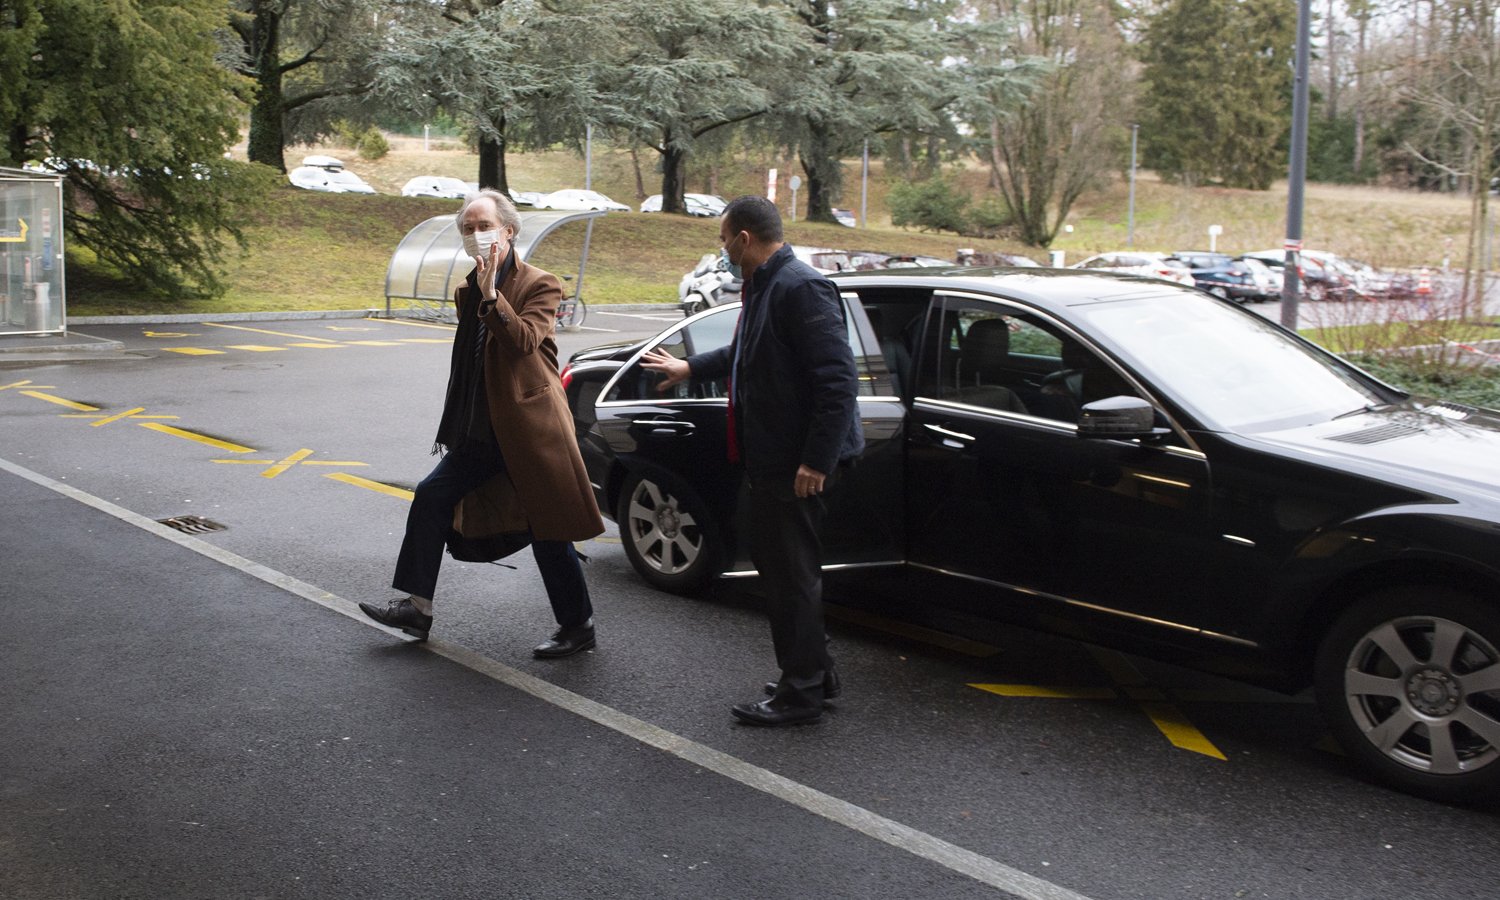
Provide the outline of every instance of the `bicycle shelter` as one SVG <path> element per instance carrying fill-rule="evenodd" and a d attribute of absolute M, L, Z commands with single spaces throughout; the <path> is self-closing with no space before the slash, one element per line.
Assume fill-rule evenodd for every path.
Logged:
<path fill-rule="evenodd" d="M 0 168 L 0 336 L 57 334 L 65 331 L 65 289 L 62 220 L 63 180 L 61 175 L 27 169 Z"/>
<path fill-rule="evenodd" d="M 464 253 L 456 213 L 430 218 L 413 227 L 399 243 L 389 263 L 385 286 L 387 318 L 392 316 L 393 301 L 404 300 L 413 317 L 452 322 L 457 318 L 452 301 L 453 293 L 472 268 L 472 259 Z M 573 277 L 573 300 L 580 298 L 594 221 L 605 211 L 535 211 L 520 211 L 521 230 L 512 243 L 521 261 L 526 261 L 544 238 L 558 227 L 581 221 L 587 222 L 577 274 Z"/>

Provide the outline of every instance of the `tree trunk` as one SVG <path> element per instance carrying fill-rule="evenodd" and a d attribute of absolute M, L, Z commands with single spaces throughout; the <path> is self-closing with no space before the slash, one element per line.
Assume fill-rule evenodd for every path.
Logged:
<path fill-rule="evenodd" d="M 832 211 L 833 196 L 840 187 L 841 174 L 837 160 L 833 158 L 828 136 L 824 127 L 809 120 L 807 138 L 803 144 L 799 158 L 807 179 L 806 189 L 807 205 L 806 220 L 812 222 L 837 223 Z"/>
<path fill-rule="evenodd" d="M 1328 38 L 1327 45 L 1328 92 L 1327 101 L 1327 116 L 1330 121 L 1336 120 L 1338 115 L 1338 105 L 1339 77 L 1337 69 L 1337 31 L 1335 23 L 1335 5 L 1334 0 L 1327 0 L 1327 9 L 1326 26 Z"/>
<path fill-rule="evenodd" d="M 248 49 L 257 89 L 255 102 L 251 108 L 248 142 L 248 160 L 272 167 L 281 172 L 286 172 L 284 157 L 284 101 L 279 43 L 280 13 L 263 2 L 255 5 Z"/>
<path fill-rule="evenodd" d="M 479 160 L 478 181 L 481 189 L 492 188 L 508 194 L 508 183 L 505 156 L 505 118 L 502 113 L 494 123 L 499 137 L 481 133 L 478 150 Z"/>
<path fill-rule="evenodd" d="M 1358 34 L 1356 52 L 1354 94 L 1354 145 L 1352 165 L 1355 177 L 1360 178 L 1363 171 L 1365 128 L 1365 107 L 1363 91 L 1363 71 L 1365 63 L 1369 9 L 1362 9 L 1358 21 Z"/>
<path fill-rule="evenodd" d="M 639 156 L 637 147 L 632 145 L 629 150 L 636 187 L 637 201 L 644 201 L 647 196 L 645 192 L 643 176 L 640 164 Z"/>
<path fill-rule="evenodd" d="M 685 210 L 683 195 L 685 189 L 684 174 L 687 151 L 674 145 L 669 132 L 665 137 L 663 157 L 662 212 L 682 214 Z"/>

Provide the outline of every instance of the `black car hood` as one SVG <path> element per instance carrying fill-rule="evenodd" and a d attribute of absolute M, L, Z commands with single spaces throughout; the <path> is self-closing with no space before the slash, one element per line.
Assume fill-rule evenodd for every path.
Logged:
<path fill-rule="evenodd" d="M 1325 459 L 1331 464 L 1396 484 L 1402 484 L 1449 496 L 1483 496 L 1500 509 L 1500 412 L 1415 397 L 1403 403 L 1318 424 L 1247 435 L 1250 440 L 1289 450 L 1304 458 Z"/>

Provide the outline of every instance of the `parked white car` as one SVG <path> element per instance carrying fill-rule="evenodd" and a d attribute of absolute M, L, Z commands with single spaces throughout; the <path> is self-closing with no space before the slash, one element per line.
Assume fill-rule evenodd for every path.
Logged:
<path fill-rule="evenodd" d="M 1195 284 L 1190 269 L 1180 261 L 1169 259 L 1165 253 L 1125 251 L 1098 254 L 1075 264 L 1069 268 L 1102 271 L 1118 274 L 1130 274 L 1164 279 L 1191 287 Z"/>
<path fill-rule="evenodd" d="M 685 213 L 691 216 L 716 218 L 721 215 L 728 202 L 716 195 L 684 193 Z M 644 200 L 639 208 L 642 213 L 660 212 L 662 207 L 662 195 L 654 194 Z"/>
<path fill-rule="evenodd" d="M 595 210 L 619 211 L 630 212 L 631 207 L 613 200 L 604 195 L 594 191 L 578 189 L 565 189 L 539 196 L 534 205 L 539 209 L 572 210 L 582 211 Z"/>
<path fill-rule="evenodd" d="M 303 159 L 303 165 L 292 170 L 287 176 L 291 184 L 299 188 L 324 192 L 373 194 L 377 191 L 356 174 L 348 171 L 340 159 L 322 155 L 311 155 Z"/>
<path fill-rule="evenodd" d="M 460 199 L 477 190 L 477 184 L 469 183 L 457 178 L 442 176 L 419 176 L 409 180 L 402 188 L 401 196 L 414 197 L 428 197 L 452 199 Z"/>

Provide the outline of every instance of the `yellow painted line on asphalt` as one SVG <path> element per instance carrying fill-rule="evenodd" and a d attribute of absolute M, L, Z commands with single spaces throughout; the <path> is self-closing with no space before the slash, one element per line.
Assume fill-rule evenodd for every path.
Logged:
<path fill-rule="evenodd" d="M 1118 693 L 1109 688 L 1077 687 L 1053 687 L 1019 684 L 994 684 L 972 683 L 967 686 L 1006 697 L 1079 700 L 1112 700 L 1118 697 Z"/>
<path fill-rule="evenodd" d="M 254 448 L 245 447 L 237 444 L 171 426 L 153 422 L 140 422 L 140 427 L 146 428 L 176 437 L 183 438 L 231 452 L 242 453 L 254 452 Z"/>
<path fill-rule="evenodd" d="M 412 491 L 398 488 L 378 482 L 345 473 L 327 473 L 324 477 L 391 496 L 408 501 L 412 500 L 414 495 Z"/>
<path fill-rule="evenodd" d="M 367 319 L 367 321 L 376 321 L 413 327 L 430 328 L 440 329 L 450 331 L 455 330 L 455 326 L 448 324 L 434 323 L 414 321 L 406 319 L 394 318 L 390 319 Z"/>
<path fill-rule="evenodd" d="M 364 346 L 399 346 L 401 342 L 395 341 L 361 340 L 355 341 L 348 341 L 344 343 L 355 345 Z"/>
<path fill-rule="evenodd" d="M 49 385 L 35 385 L 29 380 L 24 380 L 4 385 L 0 385 L 0 390 L 4 390 L 21 387 L 30 386 L 35 389 L 40 389 L 44 388 L 51 389 L 56 387 Z"/>
<path fill-rule="evenodd" d="M 81 403 L 33 390 L 23 390 L 21 394 L 76 410 L 89 412 L 98 411 L 99 407 Z"/>
<path fill-rule="evenodd" d="M 280 352 L 285 350 L 285 347 L 279 347 L 263 345 L 228 345 L 229 349 L 233 349 L 254 352 Z"/>
<path fill-rule="evenodd" d="M 186 355 L 216 355 L 226 353 L 223 350 L 187 347 L 172 347 L 170 348 L 161 348 L 167 352 L 171 352 Z"/>
<path fill-rule="evenodd" d="M 620 538 L 616 537 L 601 536 L 591 539 L 595 542 L 609 544 L 623 544 L 623 542 Z"/>
<path fill-rule="evenodd" d="M 420 343 L 443 344 L 451 344 L 452 338 L 402 338 L 398 340 L 402 343 Z"/>
<path fill-rule="evenodd" d="M 1168 703 L 1147 702 L 1140 704 L 1142 709 L 1162 733 L 1174 746 L 1227 762 L 1227 757 L 1195 727 L 1191 724 L 1175 705 Z"/>
<path fill-rule="evenodd" d="M 276 331 L 222 323 L 205 322 L 201 324 L 213 327 L 237 330 L 291 338 L 306 341 L 313 341 L 333 343 L 339 343 L 331 339 Z"/>
<path fill-rule="evenodd" d="M 315 452 L 310 449 L 302 448 L 268 467 L 260 476 L 273 479 Z"/>
<path fill-rule="evenodd" d="M 89 423 L 91 427 L 97 427 L 109 424 L 145 411 L 145 407 L 138 407 L 105 417 Z"/>
<path fill-rule="evenodd" d="M 895 621 L 879 615 L 833 604 L 825 604 L 825 613 L 827 617 L 908 638 L 970 656 L 982 658 L 994 656 L 1000 652 L 998 647 L 944 633 L 939 631 Z"/>
<path fill-rule="evenodd" d="M 298 342 L 287 345 L 293 347 L 315 349 L 340 349 L 346 345 L 339 343 L 318 343 Z"/>

